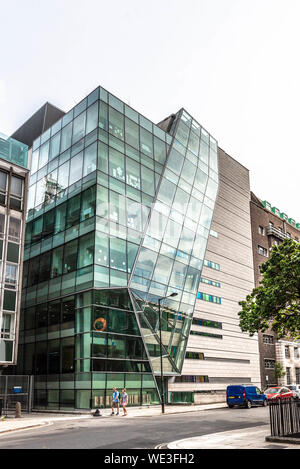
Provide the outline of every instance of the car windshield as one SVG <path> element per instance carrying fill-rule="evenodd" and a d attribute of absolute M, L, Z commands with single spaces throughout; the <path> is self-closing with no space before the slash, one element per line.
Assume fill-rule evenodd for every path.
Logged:
<path fill-rule="evenodd" d="M 296 386 L 289 386 L 287 387 L 291 390 L 296 390 L 297 389 Z"/>
<path fill-rule="evenodd" d="M 279 389 L 277 388 L 270 388 L 266 390 L 265 393 L 269 394 L 274 393 L 278 393 L 279 391 Z"/>

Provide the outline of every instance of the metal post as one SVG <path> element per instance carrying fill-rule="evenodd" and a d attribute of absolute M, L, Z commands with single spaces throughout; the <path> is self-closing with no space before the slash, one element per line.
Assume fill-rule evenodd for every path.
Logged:
<path fill-rule="evenodd" d="M 160 340 L 160 355 L 161 375 L 161 403 L 162 413 L 165 413 L 165 408 L 164 391 L 164 387 L 163 370 L 163 366 L 162 347 L 162 337 L 161 318 L 161 302 L 162 298 L 161 298 L 158 300 L 159 304 L 159 320 Z"/>

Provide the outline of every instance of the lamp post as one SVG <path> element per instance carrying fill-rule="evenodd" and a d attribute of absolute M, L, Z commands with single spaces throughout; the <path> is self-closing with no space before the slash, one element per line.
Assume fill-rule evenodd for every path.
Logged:
<path fill-rule="evenodd" d="M 164 389 L 163 368 L 163 364 L 162 347 L 162 336 L 161 317 L 161 301 L 167 298 L 177 296 L 178 294 L 174 292 L 170 295 L 158 299 L 159 307 L 159 320 L 160 340 L 160 358 L 161 378 L 161 401 L 162 413 L 165 413 L 165 408 Z"/>

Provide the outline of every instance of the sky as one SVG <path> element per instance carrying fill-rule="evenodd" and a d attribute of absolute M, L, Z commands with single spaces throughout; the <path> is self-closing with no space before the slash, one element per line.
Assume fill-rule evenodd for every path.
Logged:
<path fill-rule="evenodd" d="M 183 107 L 218 140 L 219 146 L 235 159 L 250 170 L 251 188 L 256 195 L 300 222 L 300 209 L 296 193 L 300 170 L 297 139 L 299 133 L 300 83 L 299 39 L 300 1 L 296 0 L 117 0 L 110 2 L 98 0 L 0 0 L 0 38 L 1 50 L 0 73 L 0 132 L 10 135 L 47 100 L 66 112 L 99 85 L 104 87 L 156 123 Z"/>

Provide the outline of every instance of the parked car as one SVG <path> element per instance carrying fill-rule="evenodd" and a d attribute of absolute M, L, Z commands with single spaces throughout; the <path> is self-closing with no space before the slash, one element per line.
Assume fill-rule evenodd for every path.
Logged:
<path fill-rule="evenodd" d="M 250 409 L 252 405 L 256 405 L 267 406 L 267 397 L 264 393 L 260 391 L 260 389 L 255 386 L 247 385 L 231 385 L 227 387 L 227 404 L 229 408 L 233 408 L 235 406 L 241 406 Z"/>
<path fill-rule="evenodd" d="M 277 386 L 279 387 L 271 387 L 266 390 L 265 393 L 267 397 L 268 401 L 271 401 L 283 399 L 291 399 L 294 397 L 294 393 L 287 387 Z"/>
<path fill-rule="evenodd" d="M 300 385 L 298 384 L 294 385 L 287 385 L 287 388 L 294 392 L 294 398 L 296 399 L 300 399 Z"/>

